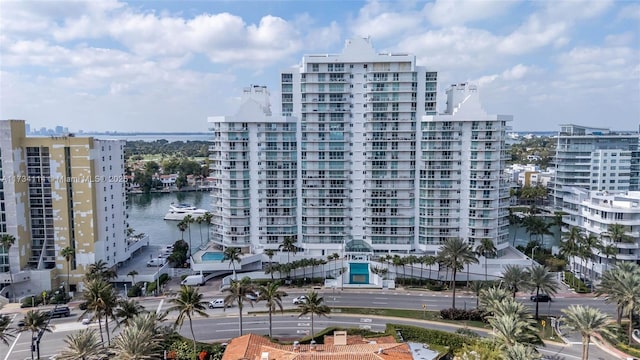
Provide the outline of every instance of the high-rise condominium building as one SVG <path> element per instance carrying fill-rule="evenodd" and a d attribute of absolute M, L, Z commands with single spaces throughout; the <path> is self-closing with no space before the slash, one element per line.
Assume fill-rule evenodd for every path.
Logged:
<path fill-rule="evenodd" d="M 90 264 L 103 260 L 109 268 L 129 258 L 126 233 L 126 205 L 123 150 L 125 142 L 117 140 L 99 140 L 89 137 L 60 136 L 42 137 L 27 137 L 23 120 L 1 120 L 0 125 L 0 145 L 2 186 L 0 190 L 0 234 L 7 234 L 16 238 L 8 253 L 5 248 L 0 255 L 0 282 L 4 288 L 0 294 L 14 298 L 38 294 L 42 291 L 58 287 L 66 283 L 68 270 L 71 290 L 80 290 L 83 277 Z M 61 250 L 68 247 L 73 249 L 75 254 L 68 262 L 61 254 Z M 9 286 L 12 277 L 14 294 Z"/>
<path fill-rule="evenodd" d="M 553 197 L 555 208 L 562 208 L 566 206 L 563 201 L 564 195 L 568 194 L 571 187 L 577 187 L 589 190 L 626 191 L 635 191 L 640 190 L 640 153 L 639 148 L 640 134 L 636 132 L 620 132 L 602 128 L 591 128 L 583 126 L 567 124 L 569 125 L 562 125 L 557 137 L 557 144 L 555 162 L 555 176 L 549 186 Z"/>
<path fill-rule="evenodd" d="M 213 240 L 221 245 L 276 249 L 289 236 L 309 254 L 326 255 L 343 251 L 373 253 L 400 252 L 436 252 L 443 240 L 450 237 L 461 237 L 473 243 L 482 238 L 492 238 L 501 249 L 508 246 L 506 212 L 508 190 L 502 176 L 505 158 L 505 129 L 510 116 L 489 116 L 481 109 L 476 88 L 468 84 L 455 84 L 447 91 L 448 101 L 444 114 L 436 113 L 437 72 L 418 66 L 414 56 L 406 54 L 376 53 L 367 39 L 348 40 L 342 54 L 305 55 L 300 65 L 281 72 L 282 116 L 272 116 L 264 87 L 253 87 L 244 92 L 249 96 L 235 116 L 209 118 L 214 136 L 211 152 L 212 176 L 218 179 L 213 194 Z"/>

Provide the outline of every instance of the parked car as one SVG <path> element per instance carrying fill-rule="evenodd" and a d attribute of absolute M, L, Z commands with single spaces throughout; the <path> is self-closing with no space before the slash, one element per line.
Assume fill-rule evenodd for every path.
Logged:
<path fill-rule="evenodd" d="M 210 309 L 219 308 L 224 308 L 225 306 L 225 304 L 224 299 L 220 298 L 219 299 L 215 299 L 210 301 L 208 305 L 208 306 Z"/>
<path fill-rule="evenodd" d="M 305 295 L 301 295 L 293 299 L 293 303 L 294 305 L 298 305 L 301 304 L 306 303 L 307 299 Z"/>
<path fill-rule="evenodd" d="M 165 264 L 165 259 L 163 258 L 153 258 L 147 262 L 147 267 L 157 267 L 161 266 Z"/>
<path fill-rule="evenodd" d="M 250 292 L 245 295 L 246 298 L 252 301 L 257 301 L 260 295 L 260 293 L 258 292 Z"/>
<path fill-rule="evenodd" d="M 53 318 L 62 317 L 66 317 L 70 316 L 70 308 L 65 306 L 61 307 L 58 307 L 49 311 L 48 316 Z"/>
<path fill-rule="evenodd" d="M 536 302 L 548 302 L 552 301 L 549 295 L 545 294 L 539 294 L 537 295 L 532 295 L 530 298 L 531 301 Z"/>

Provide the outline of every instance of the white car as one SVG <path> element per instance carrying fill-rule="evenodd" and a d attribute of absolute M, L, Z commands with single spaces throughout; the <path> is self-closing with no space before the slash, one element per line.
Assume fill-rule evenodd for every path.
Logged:
<path fill-rule="evenodd" d="M 302 304 L 306 303 L 307 299 L 305 295 L 301 295 L 293 299 L 293 304 L 296 305 Z"/>
<path fill-rule="evenodd" d="M 260 293 L 258 292 L 250 292 L 245 295 L 246 298 L 251 301 L 257 301 L 260 295 Z"/>

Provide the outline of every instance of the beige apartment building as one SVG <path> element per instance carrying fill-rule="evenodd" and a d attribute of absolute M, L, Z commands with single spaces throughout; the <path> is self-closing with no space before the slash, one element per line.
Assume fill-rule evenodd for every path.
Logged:
<path fill-rule="evenodd" d="M 89 137 L 61 136 L 39 137 L 26 137 L 24 120 L 0 120 L 0 176 L 3 180 L 0 189 L 0 235 L 7 234 L 15 237 L 15 244 L 8 250 L 0 248 L 0 295 L 16 300 L 63 286 L 66 282 L 68 266 L 70 291 L 82 290 L 82 278 L 91 264 L 101 260 L 110 268 L 129 258 L 129 246 L 126 234 L 126 202 L 124 172 L 124 140 L 100 140 Z M 59 253 L 66 247 L 74 249 L 75 255 L 69 262 Z M 13 289 L 9 286 L 12 277 Z"/>

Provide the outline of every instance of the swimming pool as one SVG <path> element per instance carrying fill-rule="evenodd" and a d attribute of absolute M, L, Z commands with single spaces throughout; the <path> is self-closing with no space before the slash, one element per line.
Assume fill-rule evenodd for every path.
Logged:
<path fill-rule="evenodd" d="M 224 259 L 224 253 L 220 252 L 205 252 L 202 256 L 202 260 L 205 261 L 220 261 Z"/>

